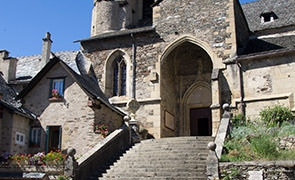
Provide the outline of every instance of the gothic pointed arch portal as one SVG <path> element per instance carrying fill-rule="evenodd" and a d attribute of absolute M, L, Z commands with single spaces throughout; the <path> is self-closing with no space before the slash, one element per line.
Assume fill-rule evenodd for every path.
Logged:
<path fill-rule="evenodd" d="M 174 136 L 191 136 L 212 135 L 212 116 L 210 107 L 213 101 L 212 97 L 211 76 L 213 69 L 213 59 L 212 61 L 213 54 L 209 55 L 207 50 L 202 46 L 193 42 L 189 39 L 182 39 L 171 46 L 172 47 L 165 50 L 161 59 L 160 74 L 160 84 L 161 106 L 161 137 Z"/>

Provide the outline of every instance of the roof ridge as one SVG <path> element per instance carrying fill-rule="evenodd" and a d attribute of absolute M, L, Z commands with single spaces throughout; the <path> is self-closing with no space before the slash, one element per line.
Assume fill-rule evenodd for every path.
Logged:
<path fill-rule="evenodd" d="M 60 51 L 52 52 L 56 54 L 57 53 L 73 52 L 79 52 L 79 50 L 63 50 L 65 51 Z M 35 57 L 43 55 L 41 54 L 34 54 L 36 55 L 22 56 L 18 56 L 14 58 L 17 58 L 31 57 Z"/>
<path fill-rule="evenodd" d="M 52 52 L 56 54 L 57 53 L 71 52 L 79 52 L 79 50 L 64 50 L 66 51 L 62 51 Z"/>

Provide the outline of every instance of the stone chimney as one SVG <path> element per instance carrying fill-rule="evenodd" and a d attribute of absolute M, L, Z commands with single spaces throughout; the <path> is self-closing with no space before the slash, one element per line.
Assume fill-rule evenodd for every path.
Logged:
<path fill-rule="evenodd" d="M 47 37 L 43 38 L 42 56 L 42 66 L 44 66 L 49 62 L 51 51 L 51 43 L 52 45 L 51 35 L 48 31 L 46 34 L 46 36 Z"/>
<path fill-rule="evenodd" d="M 16 72 L 17 60 L 18 59 L 9 57 L 9 52 L 6 50 L 0 50 L 0 71 L 2 72 L 3 76 L 3 77 L 6 81 L 7 82 L 14 80 L 15 80 L 16 76 Z"/>

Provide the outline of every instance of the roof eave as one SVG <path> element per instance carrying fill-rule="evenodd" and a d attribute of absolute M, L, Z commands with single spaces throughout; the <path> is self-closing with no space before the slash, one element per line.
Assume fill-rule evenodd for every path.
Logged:
<path fill-rule="evenodd" d="M 99 40 L 111 38 L 115 37 L 126 36 L 132 34 L 144 33 L 154 31 L 155 29 L 155 27 L 151 26 L 146 26 L 148 27 L 139 28 L 124 30 L 117 31 L 113 32 L 110 32 L 98 35 L 88 38 L 80 40 L 73 41 L 75 42 L 73 43 L 81 42 L 85 42 Z"/>
<path fill-rule="evenodd" d="M 285 55 L 294 54 L 295 54 L 295 49 L 282 49 L 278 50 L 268 51 L 265 52 L 249 54 L 236 57 L 232 59 L 223 62 L 226 64 L 230 64 L 236 62 L 240 62 L 244 61 L 255 60 L 264 59 L 270 57 L 276 57 Z"/>
<path fill-rule="evenodd" d="M 22 112 L 16 108 L 2 101 L 0 101 L 0 104 L 4 106 L 8 109 L 10 109 L 8 110 L 12 113 L 14 113 L 27 118 L 30 119 L 34 120 L 35 119 L 34 117 Z"/>

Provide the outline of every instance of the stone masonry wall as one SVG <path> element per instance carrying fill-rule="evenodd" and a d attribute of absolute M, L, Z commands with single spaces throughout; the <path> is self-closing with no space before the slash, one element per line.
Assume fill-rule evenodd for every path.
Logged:
<path fill-rule="evenodd" d="M 295 89 L 294 85 L 295 81 L 295 77 L 293 73 L 295 66 L 295 55 L 287 55 L 289 56 L 277 57 L 270 57 L 262 59 L 252 60 L 246 61 L 241 63 L 242 67 L 243 75 L 244 99 L 246 106 L 246 112 L 247 116 L 254 120 L 258 115 L 261 110 L 268 106 L 272 106 L 276 104 L 282 105 L 291 108 L 294 112 L 294 97 Z M 238 69 L 236 65 L 230 65 L 225 72 L 225 76 L 231 88 L 232 97 L 231 102 L 232 106 L 239 106 L 240 101 L 239 82 L 239 76 Z"/>
<path fill-rule="evenodd" d="M 57 65 L 48 72 L 38 84 L 30 92 L 25 98 L 26 106 L 30 109 L 34 110 L 39 117 L 43 130 L 41 141 L 41 148 L 35 150 L 44 151 L 46 138 L 45 130 L 47 126 L 62 126 L 62 149 L 66 149 L 70 147 L 75 148 L 78 156 L 86 152 L 97 144 L 101 139 L 100 135 L 94 133 L 93 122 L 94 124 L 95 119 L 100 120 L 104 119 L 106 123 L 111 125 L 111 130 L 118 128 L 122 123 L 122 117 L 114 112 L 110 112 L 103 104 L 101 109 L 97 110 L 88 107 L 88 97 L 80 87 L 65 71 L 61 66 Z M 60 77 L 65 76 L 65 85 L 64 100 L 61 102 L 48 102 L 49 81 L 48 77 Z M 107 113 L 107 116 L 103 115 Z"/>
<path fill-rule="evenodd" d="M 231 49 L 236 44 L 227 43 L 227 39 L 234 38 L 230 36 L 233 32 L 229 31 L 228 28 L 232 22 L 228 19 L 230 15 L 228 14 L 229 9 L 233 11 L 233 4 L 232 0 L 211 0 L 203 1 L 199 0 L 193 1 L 177 1 L 170 0 L 166 1 L 163 1 L 158 8 L 156 7 L 154 15 L 154 25 L 156 25 L 157 31 L 163 39 L 167 42 L 171 42 L 178 38 L 178 37 L 182 35 L 189 34 L 193 36 L 197 39 L 208 43 L 215 53 L 217 54 L 218 58 L 225 59 L 231 56 L 227 54 L 227 50 Z"/>
<path fill-rule="evenodd" d="M 10 151 L 11 147 L 11 143 L 12 135 L 11 130 L 12 132 L 12 125 L 13 123 L 12 118 L 12 114 L 9 113 L 5 111 L 3 113 L 3 117 L 0 122 L 1 124 L 1 131 L 0 148 L 0 152 L 1 154 L 7 151 Z"/>
<path fill-rule="evenodd" d="M 12 154 L 19 153 L 28 153 L 29 139 L 29 135 L 30 129 L 29 124 L 30 120 L 21 116 L 14 114 L 10 114 L 9 112 L 5 111 L 3 114 L 3 119 L 1 119 L 1 129 L 0 150 L 0 154 L 5 153 L 3 152 L 8 152 Z M 25 135 L 25 143 L 24 145 L 20 145 L 15 143 L 16 135 L 16 131 Z"/>
<path fill-rule="evenodd" d="M 30 126 L 30 120 L 21 116 L 14 114 L 13 117 L 13 122 L 11 132 L 12 132 L 11 147 L 10 153 L 16 154 L 17 153 L 28 153 L 29 147 Z M 16 144 L 16 131 L 25 135 L 25 144 L 23 145 Z"/>
<path fill-rule="evenodd" d="M 230 0 L 213 0 L 203 1 L 199 0 L 193 1 L 178 1 L 168 0 L 160 3 L 160 5 L 154 8 L 154 23 L 156 31 L 147 33 L 135 34 L 136 52 L 136 97 L 138 101 L 152 99 L 160 99 L 160 85 L 159 81 L 160 71 L 159 60 L 165 48 L 174 41 L 184 36 L 189 36 L 206 43 L 212 50 L 214 54 L 211 54 L 214 68 L 223 67 L 222 60 L 230 57 L 235 48 L 235 37 L 231 36 L 233 29 L 228 29 L 235 23 L 229 19 L 227 14 L 229 9 L 233 9 L 233 2 Z M 82 49 L 86 51 L 86 55 L 90 58 L 94 67 L 97 77 L 100 81 L 100 85 L 104 90 L 105 78 L 104 66 L 109 55 L 116 50 L 121 50 L 125 53 L 132 59 L 132 40 L 130 36 L 119 36 L 121 37 L 107 38 L 100 40 L 81 42 Z M 143 128 L 148 127 L 152 124 L 157 124 L 160 119 L 156 116 L 148 114 L 142 111 L 138 111 L 141 117 L 147 117 L 154 120 L 143 120 L 139 119 L 143 124 Z M 125 103 L 131 97 L 123 98 Z M 123 102 L 119 100 L 115 100 L 116 103 Z M 129 63 L 130 67 L 132 62 L 128 62 Z"/>
<path fill-rule="evenodd" d="M 234 171 L 238 172 L 238 176 L 234 179 L 244 180 L 248 179 L 251 172 L 256 171 L 260 171 L 260 175 L 261 173 L 264 180 L 271 180 L 275 179 L 280 180 L 291 180 L 295 179 L 295 170 L 294 168 L 295 162 L 290 160 L 288 161 L 269 161 L 261 162 L 257 161 L 245 162 L 240 162 L 220 163 L 219 165 L 221 177 L 223 177 L 227 174 L 229 174 Z M 260 179 L 257 176 L 256 179 Z"/>

